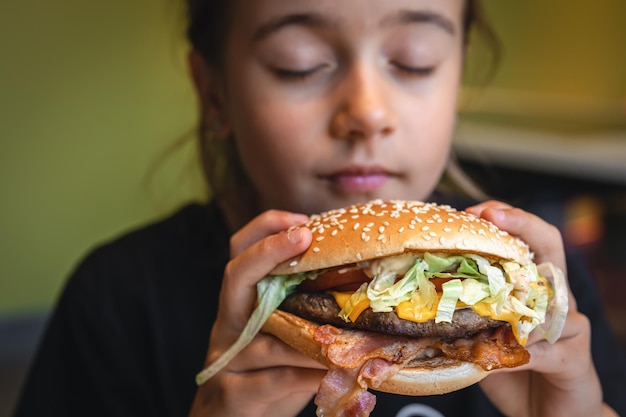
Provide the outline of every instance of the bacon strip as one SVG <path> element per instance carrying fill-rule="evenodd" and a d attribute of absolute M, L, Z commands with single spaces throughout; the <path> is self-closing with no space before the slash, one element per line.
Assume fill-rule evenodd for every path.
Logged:
<path fill-rule="evenodd" d="M 403 368 L 410 360 L 423 352 L 433 341 L 429 339 L 413 339 L 360 331 L 346 331 L 330 325 L 323 325 L 316 330 L 313 336 L 322 346 L 322 354 L 328 358 L 331 364 L 329 371 L 323 379 L 315 399 L 318 417 L 368 417 L 375 406 L 376 397 L 367 391 L 368 387 L 376 387 Z"/>
<path fill-rule="evenodd" d="M 322 345 L 321 353 L 330 361 L 329 370 L 323 379 L 315 399 L 318 417 L 368 417 L 376 404 L 376 397 L 367 390 L 376 387 L 408 365 L 410 361 L 424 354 L 425 350 L 433 347 L 438 349 L 449 358 L 476 363 L 488 370 L 504 367 L 514 367 L 528 362 L 530 355 L 523 347 L 516 342 L 510 328 L 503 326 L 496 329 L 482 332 L 470 339 L 459 339 L 451 342 L 447 342 L 434 338 L 410 338 L 363 331 L 339 329 L 331 325 L 321 325 L 314 331 L 313 338 Z"/>
<path fill-rule="evenodd" d="M 315 403 L 317 406 L 316 416 L 321 417 L 368 417 L 375 406 L 376 402 L 376 397 L 367 390 L 367 384 L 359 377 L 360 369 L 348 369 L 335 366 L 331 366 L 322 381 L 315 399 Z"/>
<path fill-rule="evenodd" d="M 509 326 L 501 326 L 497 328 L 484 331 L 475 336 L 471 339 L 458 339 L 451 342 L 438 342 L 434 346 L 441 349 L 446 356 L 457 360 L 476 363 L 486 370 L 491 370 L 506 367 L 515 367 L 528 363 L 530 359 L 530 354 L 522 345 L 518 344 Z"/>

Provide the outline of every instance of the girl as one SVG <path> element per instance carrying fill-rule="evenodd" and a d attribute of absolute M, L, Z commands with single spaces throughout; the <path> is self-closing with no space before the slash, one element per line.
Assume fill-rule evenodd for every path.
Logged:
<path fill-rule="evenodd" d="M 312 241 L 308 231 L 283 232 L 306 219 L 306 215 L 374 198 L 435 199 L 434 191 L 448 162 L 456 105 L 469 28 L 482 22 L 476 0 L 189 0 L 189 37 L 193 47 L 189 61 L 201 105 L 201 150 L 213 198 L 209 206 L 191 205 L 164 221 L 132 233 L 95 251 L 83 262 L 69 282 L 50 323 L 18 409 L 17 415 L 209 416 L 290 416 L 315 414 L 310 402 L 326 370 L 273 338 L 262 333 L 215 377 L 196 388 L 193 376 L 223 353 L 237 338 L 250 314 L 256 298 L 256 283 L 277 264 L 305 250 Z M 601 383 L 591 355 L 590 319 L 579 312 L 572 294 L 569 317 L 561 339 L 554 346 L 531 338 L 527 347 L 533 357 L 527 366 L 495 373 L 476 386 L 437 398 L 415 398 L 380 394 L 373 415 L 398 416 L 602 416 L 616 415 L 604 401 Z M 538 262 L 548 260 L 565 270 L 566 262 L 559 231 L 532 214 L 493 200 L 468 209 L 529 242 Z M 594 345 L 603 344 L 602 374 L 606 399 L 618 408 L 625 377 L 621 356 L 602 319 L 586 276 L 570 277 L 572 287 L 583 300 L 594 325 Z"/>

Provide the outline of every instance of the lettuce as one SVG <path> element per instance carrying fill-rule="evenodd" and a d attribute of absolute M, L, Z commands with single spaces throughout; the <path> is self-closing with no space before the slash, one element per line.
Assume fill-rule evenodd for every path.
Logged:
<path fill-rule="evenodd" d="M 197 374 L 196 379 L 197 385 L 201 385 L 211 378 L 226 366 L 230 360 L 231 360 L 249 344 L 260 330 L 266 321 L 273 312 L 289 294 L 291 294 L 300 283 L 311 276 L 312 274 L 300 273 L 292 275 L 267 276 L 257 283 L 258 303 L 251 316 L 240 335 L 234 344 L 214 362 Z"/>
<path fill-rule="evenodd" d="M 435 319 L 435 323 L 446 322 L 451 322 L 459 297 L 463 291 L 463 285 L 461 279 L 454 279 L 447 282 L 442 285 L 442 295 L 438 305 L 437 313 Z"/>

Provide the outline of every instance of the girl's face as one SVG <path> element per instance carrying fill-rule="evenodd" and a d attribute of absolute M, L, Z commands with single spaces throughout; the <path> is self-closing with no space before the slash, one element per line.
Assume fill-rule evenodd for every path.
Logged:
<path fill-rule="evenodd" d="M 307 213 L 317 212 L 375 198 L 392 199 L 426 199 L 435 187 L 447 161 L 455 115 L 463 52 L 462 26 L 463 0 L 236 0 L 227 44 L 221 102 L 221 118 L 233 132 L 244 167 L 259 195 L 262 209 L 275 208 Z"/>

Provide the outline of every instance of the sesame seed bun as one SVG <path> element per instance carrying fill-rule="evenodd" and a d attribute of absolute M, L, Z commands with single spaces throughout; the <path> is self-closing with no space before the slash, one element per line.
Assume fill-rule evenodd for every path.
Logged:
<path fill-rule="evenodd" d="M 524 265 L 532 262 L 532 254 L 526 244 L 519 239 L 499 229 L 491 223 L 466 212 L 454 209 L 449 206 L 413 201 L 385 201 L 377 200 L 311 216 L 308 222 L 301 226 L 309 228 L 313 235 L 313 243 L 304 253 L 277 266 L 271 274 L 278 275 L 317 270 L 356 263 L 362 261 L 409 252 L 435 252 L 474 253 L 492 260 L 511 260 Z"/>

